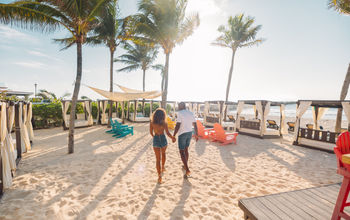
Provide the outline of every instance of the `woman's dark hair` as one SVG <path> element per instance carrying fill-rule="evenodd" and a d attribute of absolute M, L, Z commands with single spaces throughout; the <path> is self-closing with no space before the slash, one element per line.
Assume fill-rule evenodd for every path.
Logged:
<path fill-rule="evenodd" d="M 152 123 L 160 125 L 164 124 L 166 116 L 166 113 L 164 109 L 160 108 L 159 108 L 153 113 L 152 122 Z"/>

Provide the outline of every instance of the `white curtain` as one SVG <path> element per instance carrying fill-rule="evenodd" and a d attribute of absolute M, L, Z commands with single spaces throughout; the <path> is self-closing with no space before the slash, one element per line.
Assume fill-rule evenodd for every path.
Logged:
<path fill-rule="evenodd" d="M 271 102 L 267 102 L 265 106 L 264 113 L 262 121 L 262 134 L 264 135 L 266 131 L 266 125 L 267 117 L 269 114 L 270 110 Z"/>
<path fill-rule="evenodd" d="M 283 104 L 281 104 L 280 109 L 281 118 L 280 125 L 280 130 L 281 134 L 288 134 L 287 126 L 285 124 L 285 105 Z"/>
<path fill-rule="evenodd" d="M 301 101 L 298 108 L 297 107 L 296 115 L 296 119 L 294 131 L 294 141 L 296 141 L 297 140 L 300 123 L 300 120 L 299 120 L 302 116 L 307 110 L 311 105 L 312 103 L 312 101 Z"/>
<path fill-rule="evenodd" d="M 176 108 L 177 102 L 174 102 L 173 105 L 174 114 L 173 115 L 173 120 L 177 119 L 176 118 Z"/>
<path fill-rule="evenodd" d="M 236 120 L 235 131 L 240 128 L 240 115 L 242 112 L 244 107 L 244 103 L 243 101 L 239 101 L 237 107 L 237 113 Z"/>
<path fill-rule="evenodd" d="M 121 103 L 122 107 L 121 105 L 122 115 L 122 119 L 126 118 L 125 117 L 125 114 L 124 109 L 125 103 L 123 100 Z"/>
<path fill-rule="evenodd" d="M 27 106 L 25 103 L 21 109 L 23 108 L 23 111 L 21 115 L 23 115 L 23 119 L 21 129 L 21 136 L 24 142 L 24 145 L 26 150 L 27 151 L 31 149 L 31 146 L 29 138 L 27 129 L 25 123 L 26 125 L 27 119 Z M 24 151 L 22 151 L 22 153 L 26 151 L 24 149 Z M 23 150 L 23 145 L 22 148 Z"/>
<path fill-rule="evenodd" d="M 1 105 L 1 116 L 0 121 L 1 125 L 0 130 L 0 143 L 2 162 L 3 182 L 4 188 L 9 188 L 12 184 L 12 178 L 10 160 L 12 159 L 12 155 L 10 155 L 8 143 L 7 138 L 8 140 L 7 129 L 6 106 L 6 103 L 2 102 Z"/>
<path fill-rule="evenodd" d="M 34 135 L 32 121 L 32 103 L 29 103 L 27 106 L 27 117 L 26 126 L 28 133 L 30 141 L 33 141 L 34 139 Z"/>
<path fill-rule="evenodd" d="M 350 103 L 348 102 L 342 102 L 343 109 L 348 121 L 349 123 L 350 121 Z"/>
<path fill-rule="evenodd" d="M 318 112 L 317 117 L 316 119 L 316 112 L 314 106 L 312 109 L 313 120 L 314 122 L 314 127 L 315 129 L 319 129 L 319 126 L 318 121 L 320 121 L 325 114 L 327 112 L 329 108 L 318 108 Z"/>
<path fill-rule="evenodd" d="M 205 102 L 204 113 L 204 122 L 206 122 L 206 118 L 209 114 L 210 109 L 210 105 L 209 102 Z"/>
<path fill-rule="evenodd" d="M 138 106 L 138 102 L 137 99 L 135 103 L 134 101 L 135 105 L 134 110 L 133 121 L 137 120 L 136 119 Z"/>
<path fill-rule="evenodd" d="M 257 109 L 256 105 L 253 105 L 254 117 L 255 120 L 256 118 L 256 113 Z"/>
<path fill-rule="evenodd" d="M 9 120 L 8 135 L 8 139 L 9 145 L 10 145 L 12 149 L 11 151 L 13 155 L 14 161 L 17 159 L 17 150 L 13 142 L 12 135 L 11 137 L 11 132 L 13 128 L 15 117 L 15 106 L 13 105 L 14 106 L 9 106 L 8 111 Z M 13 167 L 11 167 L 12 169 L 16 169 L 16 164 L 15 162 Z"/>
<path fill-rule="evenodd" d="M 152 120 L 153 112 L 153 103 L 151 100 L 150 105 L 150 114 L 149 112 L 150 116 L 149 114 L 150 120 Z M 143 116 L 144 116 L 144 115 L 143 114 Z"/>
<path fill-rule="evenodd" d="M 68 127 L 69 120 L 69 116 L 68 118 L 67 114 L 70 102 L 69 101 L 66 101 L 61 103 L 62 105 L 62 117 L 66 127 Z"/>
<path fill-rule="evenodd" d="M 266 126 L 264 122 L 265 121 L 264 118 L 264 113 L 262 105 L 262 102 L 260 101 L 256 101 L 255 104 L 257 112 L 258 110 L 258 115 L 260 115 L 260 135 L 263 136 L 266 128 Z"/>
<path fill-rule="evenodd" d="M 109 118 L 107 116 L 106 109 L 107 111 L 108 101 L 103 101 L 103 105 L 102 112 L 103 110 L 102 119 L 104 122 L 104 123 L 108 123 Z M 112 106 L 109 107 L 113 109 L 113 103 Z"/>
<path fill-rule="evenodd" d="M 88 117 L 88 125 L 93 125 L 93 117 L 91 111 L 91 105 L 90 101 L 84 101 L 85 105 L 85 108 L 88 114 L 87 119 Z"/>

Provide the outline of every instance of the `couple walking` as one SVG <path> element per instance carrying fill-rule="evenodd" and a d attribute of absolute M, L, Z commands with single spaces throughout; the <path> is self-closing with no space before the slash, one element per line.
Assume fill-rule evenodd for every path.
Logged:
<path fill-rule="evenodd" d="M 169 132 L 167 123 L 166 122 L 166 113 L 164 109 L 158 108 L 154 113 L 152 119 L 150 123 L 150 133 L 153 138 L 153 148 L 155 153 L 156 159 L 156 166 L 158 174 L 158 183 L 162 183 L 162 175 L 165 170 L 166 152 L 167 145 L 167 140 L 164 133 L 165 131 L 174 144 L 176 141 L 176 136 L 178 133 L 178 146 L 182 162 L 183 162 L 183 169 L 186 171 L 185 176 L 186 178 L 190 176 L 190 171 L 188 165 L 188 160 L 189 156 L 188 149 L 192 136 L 192 125 L 194 128 L 196 142 L 198 139 L 197 133 L 198 134 L 195 117 L 192 112 L 186 110 L 186 105 L 182 101 L 178 106 L 177 123 L 173 135 Z"/>

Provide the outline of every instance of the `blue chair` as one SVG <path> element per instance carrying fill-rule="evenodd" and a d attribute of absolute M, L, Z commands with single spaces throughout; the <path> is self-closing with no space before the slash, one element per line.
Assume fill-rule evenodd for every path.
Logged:
<path fill-rule="evenodd" d="M 113 121 L 110 117 L 110 124 L 112 128 L 112 129 L 106 131 L 106 133 L 114 133 L 113 126 L 115 125 L 119 125 L 121 127 L 128 127 L 128 125 L 124 125 L 120 123 L 116 120 Z"/>
<path fill-rule="evenodd" d="M 114 134 L 113 137 L 119 138 L 127 136 L 129 134 L 133 135 L 134 134 L 133 129 L 133 127 L 131 126 L 122 126 L 119 124 L 114 124 L 112 128 Z"/>

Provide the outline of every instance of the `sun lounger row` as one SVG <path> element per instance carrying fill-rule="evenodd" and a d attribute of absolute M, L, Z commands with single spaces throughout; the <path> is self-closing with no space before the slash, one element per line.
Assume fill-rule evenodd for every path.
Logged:
<path fill-rule="evenodd" d="M 114 120 L 110 119 L 111 125 L 111 129 L 105 132 L 108 133 L 113 134 L 113 137 L 120 138 L 124 137 L 130 134 L 132 135 L 134 134 L 132 126 L 124 125 L 120 123 L 116 120 L 112 121 Z"/>

